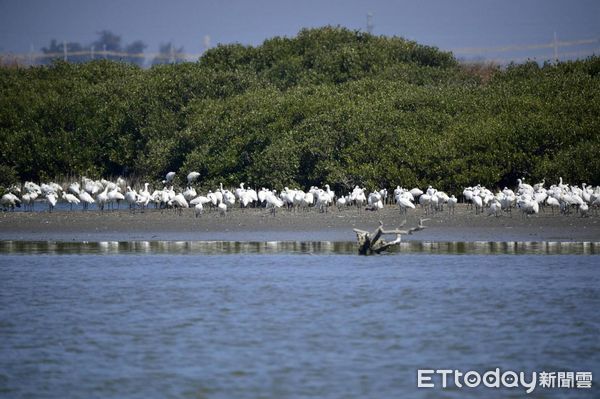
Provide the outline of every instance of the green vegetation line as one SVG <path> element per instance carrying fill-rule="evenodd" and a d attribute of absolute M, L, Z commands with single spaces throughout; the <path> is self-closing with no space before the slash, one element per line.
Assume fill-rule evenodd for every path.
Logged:
<path fill-rule="evenodd" d="M 570 182 L 600 185 L 600 57 L 540 66 L 534 62 L 499 69 L 491 65 L 461 65 L 451 54 L 396 37 L 382 37 L 336 27 L 302 30 L 295 38 L 271 38 L 258 47 L 235 45 L 219 46 L 206 52 L 198 62 L 156 66 L 146 70 L 132 64 L 108 61 L 73 64 L 57 62 L 49 66 L 26 68 L 0 68 L 0 186 L 17 181 L 50 179 L 60 175 L 84 175 L 90 177 L 129 175 L 157 179 L 169 171 L 198 171 L 203 186 L 247 184 L 257 187 L 309 186 L 330 183 L 335 190 L 345 190 L 359 183 L 369 188 L 431 185 L 455 194 L 465 186 L 478 183 L 491 187 L 512 184 L 518 179 L 557 181 L 559 176 Z"/>

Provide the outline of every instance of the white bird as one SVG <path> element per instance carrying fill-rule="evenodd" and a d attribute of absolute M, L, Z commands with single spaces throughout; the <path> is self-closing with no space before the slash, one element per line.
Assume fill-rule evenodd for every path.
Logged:
<path fill-rule="evenodd" d="M 584 202 L 579 205 L 579 210 L 581 217 L 587 217 L 587 212 L 588 214 L 589 207 L 587 203 Z"/>
<path fill-rule="evenodd" d="M 223 203 L 229 207 L 233 207 L 235 203 L 235 195 L 231 192 L 227 190 L 226 189 L 223 193 Z"/>
<path fill-rule="evenodd" d="M 436 192 L 434 191 L 432 195 L 430 195 L 430 204 L 431 210 L 435 212 L 436 211 L 438 210 L 439 201 L 439 197 L 438 197 Z"/>
<path fill-rule="evenodd" d="M 176 203 L 178 207 L 185 208 L 189 208 L 189 205 L 187 201 L 184 196 L 180 193 L 178 194 L 176 194 L 172 201 L 175 205 Z"/>
<path fill-rule="evenodd" d="M 316 194 L 316 200 L 315 207 L 317 207 L 318 208 L 320 212 L 327 212 L 329 204 L 332 202 L 332 199 L 329 192 L 325 191 L 321 189 L 317 189 L 314 194 Z"/>
<path fill-rule="evenodd" d="M 405 214 L 407 213 L 407 209 L 415 209 L 415 205 L 406 197 L 401 195 L 397 198 L 397 203 L 399 207 L 401 213 Z"/>
<path fill-rule="evenodd" d="M 524 216 L 528 216 L 531 214 L 535 214 L 539 213 L 539 203 L 529 198 L 525 198 L 518 201 L 517 205 L 521 210 L 522 211 Z"/>
<path fill-rule="evenodd" d="M 554 216 L 554 209 L 556 208 L 560 209 L 560 204 L 559 200 L 553 197 L 548 197 L 546 200 L 546 204 L 551 207 L 552 213 Z"/>
<path fill-rule="evenodd" d="M 448 202 L 450 198 L 445 192 L 439 191 L 434 194 L 437 196 L 438 200 L 439 207 L 443 212 L 443 204 L 447 203 Z"/>
<path fill-rule="evenodd" d="M 161 209 L 167 206 L 168 206 L 169 200 L 170 202 L 173 196 L 174 198 L 174 192 L 172 196 L 171 194 L 171 190 L 165 187 L 163 190 L 159 191 L 158 195 L 157 196 L 159 206 Z"/>
<path fill-rule="evenodd" d="M 342 207 L 346 206 L 347 202 L 347 198 L 342 196 L 335 201 L 339 211 Z"/>
<path fill-rule="evenodd" d="M 266 188 L 262 187 L 257 194 L 258 201 L 259 201 L 262 206 L 265 203 L 267 194 L 270 192 Z"/>
<path fill-rule="evenodd" d="M 137 204 L 138 199 L 138 195 L 136 191 L 134 190 L 129 186 L 127 186 L 125 195 L 125 199 L 129 205 L 130 209 L 134 208 Z"/>
<path fill-rule="evenodd" d="M 501 209 L 501 203 L 496 200 L 494 200 L 488 209 L 488 216 L 492 216 L 492 215 L 497 217 L 500 215 Z"/>
<path fill-rule="evenodd" d="M 200 175 L 200 173 L 198 172 L 192 171 L 194 172 L 190 172 L 187 176 L 187 180 L 189 185 L 190 185 L 197 180 Z"/>
<path fill-rule="evenodd" d="M 382 199 L 382 197 L 380 193 L 378 192 L 373 192 L 369 194 L 367 201 L 369 205 L 373 205 Z"/>
<path fill-rule="evenodd" d="M 71 210 L 73 209 L 73 204 L 79 204 L 80 202 L 79 197 L 78 199 L 75 195 L 68 193 L 64 193 L 63 191 L 62 198 L 62 199 L 66 201 L 70 204 Z"/>
<path fill-rule="evenodd" d="M 218 203 L 219 202 L 223 202 L 223 186 L 221 182 L 220 184 L 220 188 L 213 193 Z"/>
<path fill-rule="evenodd" d="M 119 207 L 121 201 L 125 199 L 124 195 L 120 192 L 118 187 L 117 186 L 112 190 L 107 193 L 108 198 L 108 202 L 112 204 L 112 203 L 116 202 L 118 207 Z"/>
<path fill-rule="evenodd" d="M 271 209 L 271 214 L 275 215 L 276 208 L 281 208 L 283 205 L 283 201 L 275 195 L 275 194 L 274 190 L 273 192 L 268 192 L 266 195 L 265 200 L 267 204 L 266 207 Z"/>
<path fill-rule="evenodd" d="M 448 207 L 448 211 L 449 213 L 454 214 L 455 210 L 455 207 L 458 201 L 456 197 L 453 195 L 448 199 L 447 203 Z"/>
<path fill-rule="evenodd" d="M 48 194 L 52 193 L 56 194 L 55 188 L 49 184 L 42 183 L 40 187 L 41 188 L 41 192 L 43 196 L 47 196 Z"/>
<path fill-rule="evenodd" d="M 221 202 L 218 205 L 218 209 L 221 216 L 225 216 L 225 215 L 227 211 L 227 205 L 225 203 Z"/>
<path fill-rule="evenodd" d="M 244 187 L 245 182 L 241 182 L 243 183 L 240 183 L 239 187 L 234 190 L 234 193 L 236 197 L 238 200 L 241 198 L 242 194 L 246 192 L 245 188 Z"/>
<path fill-rule="evenodd" d="M 387 189 L 383 188 L 385 189 L 380 189 L 379 192 L 381 196 L 382 200 L 384 203 L 384 204 L 388 203 L 388 193 Z"/>
<path fill-rule="evenodd" d="M 545 177 L 540 183 L 534 184 L 533 189 L 535 191 L 537 191 L 544 188 L 545 182 Z"/>
<path fill-rule="evenodd" d="M 463 190 L 463 195 L 465 199 L 465 202 L 469 202 L 472 207 L 473 201 L 473 197 L 474 193 L 473 192 L 473 188 L 469 187 L 468 187 Z"/>
<path fill-rule="evenodd" d="M 211 202 L 211 199 L 205 196 L 198 196 L 190 201 L 189 204 L 194 206 L 199 204 L 202 205 L 206 204 Z"/>
<path fill-rule="evenodd" d="M 80 185 L 78 182 L 74 182 L 69 185 L 68 190 L 71 194 L 78 195 L 80 194 Z"/>
<path fill-rule="evenodd" d="M 173 181 L 175 177 L 176 173 L 174 172 L 168 172 L 165 177 L 165 181 L 164 179 L 163 183 L 169 183 Z"/>
<path fill-rule="evenodd" d="M 401 187 L 399 185 L 394 189 L 393 193 L 394 199 L 398 198 L 402 193 L 406 191 Z"/>
<path fill-rule="evenodd" d="M 120 192 L 125 191 L 127 186 L 127 183 L 125 179 L 121 177 L 118 177 L 116 182 L 116 186 L 120 188 Z"/>
<path fill-rule="evenodd" d="M 310 192 L 309 192 L 305 194 L 303 199 L 301 203 L 301 207 L 308 209 L 308 207 L 309 207 L 314 204 L 314 194 Z"/>
<path fill-rule="evenodd" d="M 92 196 L 86 191 L 82 191 L 84 190 L 80 191 L 79 196 L 80 201 L 83 203 L 83 209 L 86 210 L 87 210 L 89 205 L 94 203 L 95 202 Z"/>
<path fill-rule="evenodd" d="M 534 191 L 533 187 L 531 185 L 523 183 L 521 179 L 517 179 L 518 183 L 518 192 L 519 194 L 528 193 L 533 193 Z"/>
<path fill-rule="evenodd" d="M 593 191 L 588 189 L 586 183 L 582 183 L 582 191 L 581 196 L 584 201 L 584 202 L 588 203 L 588 204 L 592 202 L 592 199 Z"/>
<path fill-rule="evenodd" d="M 144 189 L 143 189 L 138 193 L 138 197 L 137 204 L 142 207 L 142 210 L 147 207 L 150 201 L 152 201 L 152 195 L 149 191 L 148 189 L 149 183 L 145 183 L 144 185 Z"/>
<path fill-rule="evenodd" d="M 591 205 L 594 206 L 600 206 L 600 192 L 599 195 L 592 199 L 592 201 Z M 599 187 L 600 189 L 600 186 Z"/>
<path fill-rule="evenodd" d="M 56 205 L 57 201 L 56 194 L 53 192 L 51 192 L 46 195 L 46 199 L 48 200 L 49 206 L 49 212 L 53 212 L 52 211 Z"/>
<path fill-rule="evenodd" d="M 477 214 L 483 211 L 483 201 L 480 195 L 473 195 L 472 199 L 475 207 L 475 213 Z"/>
<path fill-rule="evenodd" d="M 423 194 L 423 191 L 418 188 L 414 188 L 409 191 L 415 199 Z"/>
<path fill-rule="evenodd" d="M 22 196 L 21 200 L 24 206 L 25 210 L 29 210 L 33 211 L 34 207 L 35 200 L 37 199 L 38 195 L 38 193 L 34 191 L 30 191 L 32 192 L 27 192 Z"/>
<path fill-rule="evenodd" d="M 173 198 L 168 201 L 168 205 L 174 208 L 179 212 L 177 213 L 181 214 L 183 208 L 189 208 L 189 204 L 181 193 L 177 194 L 173 197 Z"/>
<path fill-rule="evenodd" d="M 205 196 L 209 199 L 212 206 L 217 206 L 217 205 L 219 202 L 217 197 L 216 194 L 209 190 L 208 194 Z"/>
<path fill-rule="evenodd" d="M 250 192 L 249 191 L 245 191 L 240 193 L 238 199 L 239 197 L 240 206 L 242 209 L 246 208 L 249 204 L 253 202 L 252 196 Z"/>
<path fill-rule="evenodd" d="M 431 202 L 431 196 L 428 194 L 421 194 L 419 197 L 419 203 L 421 206 L 421 207 L 425 209 L 425 214 L 428 214 L 430 208 Z"/>
<path fill-rule="evenodd" d="M 6 193 L 8 194 L 4 194 L 0 200 L 0 205 L 5 209 L 11 208 L 13 211 L 15 207 L 20 207 L 21 205 L 21 200 L 15 195 L 11 193 Z"/>
<path fill-rule="evenodd" d="M 293 204 L 294 208 L 296 211 L 300 209 L 304 204 L 305 192 L 301 190 L 296 190 L 294 195 L 293 198 Z"/>
<path fill-rule="evenodd" d="M 194 207 L 195 217 L 198 218 L 203 212 L 203 204 L 201 203 L 196 203 Z"/>
<path fill-rule="evenodd" d="M 84 186 L 84 190 L 91 195 L 94 196 L 101 192 L 104 188 L 104 187 L 100 182 L 91 180 L 92 179 L 83 178 Z"/>
<path fill-rule="evenodd" d="M 514 192 L 506 187 L 503 188 L 502 192 L 506 197 L 513 197 L 515 196 Z"/>
<path fill-rule="evenodd" d="M 198 195 L 196 191 L 193 187 L 189 186 L 184 191 L 182 194 L 187 201 L 190 201 Z"/>
<path fill-rule="evenodd" d="M 258 197 L 257 193 L 253 188 L 252 190 L 251 188 L 246 190 L 247 195 L 249 196 L 250 202 L 255 203 L 253 202 L 258 202 Z"/>
<path fill-rule="evenodd" d="M 106 186 L 103 191 L 98 194 L 96 198 L 96 200 L 101 211 L 103 211 L 105 204 L 109 201 L 108 194 L 108 186 Z"/>
<path fill-rule="evenodd" d="M 350 196 L 350 200 L 354 202 L 357 206 L 359 210 L 361 210 L 364 204 L 364 203 L 367 199 L 363 189 L 358 186 L 355 186 Z"/>
<path fill-rule="evenodd" d="M 328 184 L 325 185 L 326 190 L 325 190 L 329 197 L 329 201 L 328 205 L 331 205 L 333 202 L 334 197 L 335 199 L 335 193 L 334 191 L 330 189 L 330 185 Z M 386 194 L 387 196 L 387 191 Z"/>
<path fill-rule="evenodd" d="M 294 198 L 296 194 L 296 190 L 292 190 L 287 187 L 285 187 L 283 191 L 280 193 L 280 197 L 284 203 L 284 205 L 289 208 L 287 209 L 293 208 L 294 202 Z"/>
<path fill-rule="evenodd" d="M 24 183 L 24 187 L 25 191 L 30 192 L 35 192 L 39 195 L 42 194 L 40 186 L 32 182 L 27 181 Z"/>

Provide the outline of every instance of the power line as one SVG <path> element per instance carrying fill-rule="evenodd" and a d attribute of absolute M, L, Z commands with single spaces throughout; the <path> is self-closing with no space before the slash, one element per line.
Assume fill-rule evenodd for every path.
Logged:
<path fill-rule="evenodd" d="M 68 51 L 67 41 L 63 41 L 63 52 L 34 52 L 32 45 L 29 53 L 4 53 L 0 55 L 4 62 L 10 61 L 25 65 L 33 65 L 53 59 L 60 58 L 67 61 L 76 58 L 87 58 L 91 60 L 99 58 L 151 60 L 156 59 L 168 60 L 172 62 L 179 61 L 195 61 L 201 57 L 203 53 L 184 53 L 176 52 L 172 45 L 167 54 L 159 52 L 141 53 L 132 53 L 106 50 L 106 44 L 101 51 L 92 46 L 88 50 Z M 600 52 L 600 38 L 592 38 L 577 40 L 561 41 L 556 36 L 552 42 L 547 43 L 512 45 L 493 47 L 468 47 L 449 49 L 457 56 L 483 56 L 496 53 L 544 50 L 552 50 L 554 59 L 591 56 Z M 519 62 L 542 57 L 530 55 L 506 58 L 498 57 L 485 57 L 486 60 L 497 62 L 504 64 L 511 62 Z M 596 46 L 587 50 L 569 51 L 559 51 L 563 48 L 594 45 Z M 208 48 L 210 44 L 210 37 L 206 36 L 203 43 Z M 552 56 L 548 54 L 546 58 L 551 60 Z"/>
<path fill-rule="evenodd" d="M 549 43 L 536 44 L 518 45 L 510 45 L 495 47 L 477 47 L 455 48 L 449 50 L 459 54 L 478 54 L 494 52 L 500 52 L 519 51 L 530 50 L 545 49 L 575 46 L 593 44 L 600 44 L 600 38 L 592 38 L 590 39 L 568 41 L 562 41 L 554 40 Z"/>
<path fill-rule="evenodd" d="M 149 58 L 166 58 L 192 60 L 200 58 L 202 54 L 200 53 L 182 53 L 176 52 L 174 48 L 170 49 L 168 54 L 158 52 L 142 53 L 133 53 L 105 50 L 106 45 L 102 51 L 96 51 L 93 47 L 89 50 L 73 51 L 68 51 L 67 47 L 63 46 L 63 52 L 31 52 L 27 54 L 17 53 L 5 53 L 1 55 L 3 56 L 16 59 L 31 59 L 38 60 L 51 59 L 65 57 L 84 57 L 88 56 L 93 60 L 96 56 L 104 58 L 136 58 L 140 59 Z"/>

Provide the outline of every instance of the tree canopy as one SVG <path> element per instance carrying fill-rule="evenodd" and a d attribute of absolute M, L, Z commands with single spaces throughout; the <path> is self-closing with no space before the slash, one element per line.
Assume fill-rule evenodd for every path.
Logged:
<path fill-rule="evenodd" d="M 170 171 L 198 171 L 203 185 L 248 183 L 257 186 L 307 186 L 327 183 L 342 191 L 358 183 L 368 187 L 434 185 L 454 193 L 474 182 L 496 187 L 514 183 L 517 178 L 557 180 L 560 175 L 569 182 L 600 184 L 600 58 L 540 65 L 533 62 L 501 68 L 487 67 L 486 71 L 459 63 L 452 54 L 397 37 L 383 37 L 337 27 L 302 30 L 293 38 L 275 37 L 258 46 L 221 45 L 207 51 L 197 62 L 157 65 L 145 70 L 134 64 L 102 60 L 79 64 L 56 62 L 49 66 L 0 69 L 0 149 L 3 177 L 38 180 L 63 175 L 107 176 L 132 174 L 154 179 Z"/>

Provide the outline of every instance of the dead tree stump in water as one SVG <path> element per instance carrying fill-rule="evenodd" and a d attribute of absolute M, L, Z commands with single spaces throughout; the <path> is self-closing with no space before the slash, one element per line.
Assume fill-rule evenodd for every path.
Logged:
<path fill-rule="evenodd" d="M 379 254 L 387 249 L 391 246 L 401 243 L 401 234 L 411 234 L 415 231 L 422 230 L 427 227 L 423 225 L 422 222 L 430 219 L 420 219 L 418 226 L 405 230 L 396 229 L 394 230 L 383 230 L 383 222 L 379 221 L 380 225 L 374 232 L 370 233 L 366 231 L 358 229 L 353 229 L 357 235 L 358 249 L 359 255 Z M 386 234 L 396 234 L 397 236 L 395 240 L 387 242 L 381 237 Z M 405 220 L 400 227 L 402 227 L 406 222 Z"/>

